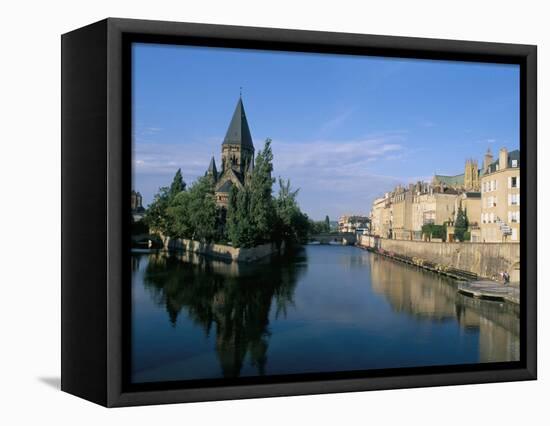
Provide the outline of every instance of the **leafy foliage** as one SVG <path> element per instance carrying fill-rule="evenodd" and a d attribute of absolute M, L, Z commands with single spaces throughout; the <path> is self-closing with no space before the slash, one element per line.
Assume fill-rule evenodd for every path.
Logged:
<path fill-rule="evenodd" d="M 166 234 L 168 233 L 169 226 L 167 214 L 167 209 L 170 203 L 169 187 L 161 187 L 155 196 L 154 200 L 147 209 L 144 219 L 145 222 L 153 232 L 160 232 Z"/>
<path fill-rule="evenodd" d="M 309 220 L 306 214 L 301 211 L 296 200 L 299 189 L 292 191 L 291 189 L 290 180 L 284 180 L 279 177 L 279 194 L 275 201 L 275 206 L 277 219 L 275 229 L 277 242 L 284 241 L 288 244 L 306 241 L 309 228 Z"/>
<path fill-rule="evenodd" d="M 255 231 L 249 215 L 250 207 L 250 190 L 246 187 L 240 191 L 236 186 L 233 186 L 230 193 L 227 214 L 226 228 L 228 237 L 234 247 L 251 247 L 255 245 Z"/>
<path fill-rule="evenodd" d="M 204 176 L 193 183 L 188 191 L 179 192 L 172 201 L 167 209 L 167 214 L 171 227 L 169 231 L 170 236 L 178 238 L 186 238 L 206 242 L 210 242 L 215 240 L 219 237 L 218 232 L 217 220 L 219 215 L 216 206 L 214 196 L 214 184 L 211 176 Z"/>
<path fill-rule="evenodd" d="M 446 224 L 440 225 L 430 224 L 426 224 L 422 226 L 422 234 L 426 236 L 431 239 L 432 238 L 439 238 L 443 240 L 447 239 L 446 238 Z"/>
<path fill-rule="evenodd" d="M 166 235 L 170 235 L 172 225 L 171 218 L 168 214 L 168 209 L 171 204 L 180 193 L 185 191 L 186 185 L 182 178 L 181 169 L 178 169 L 174 177 L 170 187 L 161 187 L 155 196 L 154 200 L 147 209 L 145 214 L 144 221 L 153 232 L 160 232 Z"/>
<path fill-rule="evenodd" d="M 457 212 L 457 216 L 456 216 L 454 233 L 455 237 L 458 241 L 465 241 L 465 234 L 468 228 L 468 220 L 465 211 L 460 206 Z"/>
<path fill-rule="evenodd" d="M 326 220 L 325 218 L 325 221 L 319 221 L 309 220 L 309 234 L 312 235 L 327 233 L 331 233 L 330 222 L 327 226 Z"/>
<path fill-rule="evenodd" d="M 274 239 L 273 230 L 276 219 L 272 189 L 274 181 L 271 175 L 273 168 L 273 156 L 271 148 L 271 140 L 267 139 L 263 148 L 258 154 L 255 161 L 255 167 L 249 180 L 245 183 L 244 188 L 238 189 L 235 185 L 230 192 L 227 215 L 227 232 L 229 239 L 235 247 L 252 247 Z"/>
<path fill-rule="evenodd" d="M 180 192 L 185 191 L 186 187 L 186 183 L 184 181 L 182 176 L 181 169 L 178 169 L 173 179 L 169 192 L 170 192 L 170 196 L 173 197 L 177 196 Z"/>
<path fill-rule="evenodd" d="M 272 176 L 273 166 L 273 155 L 271 147 L 271 140 L 267 139 L 263 148 L 256 156 L 254 169 L 245 182 L 243 188 L 233 186 L 230 193 L 226 212 L 216 207 L 213 177 L 208 174 L 194 182 L 186 192 L 180 169 L 176 173 L 170 186 L 161 188 L 146 213 L 147 224 L 153 229 L 173 238 L 185 238 L 207 242 L 229 240 L 234 247 L 252 247 L 270 241 L 292 243 L 305 241 L 310 227 L 307 215 L 301 212 L 296 199 L 299 190 L 292 191 L 288 180 L 279 179 L 279 192 L 276 198 L 273 197 L 272 188 L 275 181 Z M 321 222 L 323 229 L 327 228 L 326 221 Z"/>
<path fill-rule="evenodd" d="M 271 174 L 273 170 L 273 155 L 271 147 L 271 139 L 267 139 L 263 148 L 258 154 L 255 161 L 255 166 L 248 187 L 250 194 L 249 215 L 253 228 L 253 240 L 256 245 L 271 239 L 271 235 L 275 219 L 274 205 L 272 194 L 272 188 L 274 181 Z"/>

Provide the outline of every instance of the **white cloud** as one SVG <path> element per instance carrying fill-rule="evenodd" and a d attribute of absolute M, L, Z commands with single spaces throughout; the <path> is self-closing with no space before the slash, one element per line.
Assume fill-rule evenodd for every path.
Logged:
<path fill-rule="evenodd" d="M 345 212 L 368 213 L 372 200 L 382 193 L 391 189 L 403 180 L 389 174 L 395 172 L 395 168 L 391 167 L 386 175 L 374 172 L 381 161 L 397 162 L 405 156 L 407 152 L 403 145 L 404 135 L 401 131 L 389 134 L 375 135 L 360 140 L 338 141 L 321 140 L 288 142 L 275 139 L 272 144 L 274 155 L 274 177 L 290 178 L 293 188 L 301 188 L 299 199 L 303 209 L 313 218 L 322 218 L 326 214 L 335 217 Z M 204 173 L 213 154 L 219 167 L 221 138 L 213 137 L 204 142 L 170 143 L 136 142 L 134 150 L 134 171 L 136 189 L 142 191 L 145 203 L 150 202 L 158 187 L 168 185 L 176 170 L 180 167 L 184 178 L 189 184 Z M 254 141 L 257 151 L 263 147 L 263 141 Z"/>
<path fill-rule="evenodd" d="M 399 142 L 403 138 L 398 135 L 390 135 L 350 141 L 325 141 L 321 140 L 310 142 L 285 142 L 274 140 L 272 145 L 276 161 L 276 168 L 281 171 L 298 168 L 330 168 L 336 166 L 340 169 L 344 170 L 350 166 L 357 169 L 369 162 L 392 155 L 396 155 L 404 150 L 403 146 Z"/>
<path fill-rule="evenodd" d="M 351 108 L 340 113 L 334 117 L 330 119 L 320 126 L 320 130 L 321 134 L 329 133 L 337 129 L 355 112 L 356 108 Z"/>

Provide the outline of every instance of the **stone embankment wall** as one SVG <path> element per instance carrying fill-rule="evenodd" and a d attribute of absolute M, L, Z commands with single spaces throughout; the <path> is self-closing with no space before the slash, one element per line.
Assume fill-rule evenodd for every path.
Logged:
<path fill-rule="evenodd" d="M 216 258 L 234 261 L 245 262 L 253 262 L 271 255 L 278 253 L 280 250 L 275 243 L 269 243 L 250 248 L 237 248 L 226 245 L 210 243 L 200 243 L 202 242 L 186 239 L 172 239 L 169 237 L 163 237 L 164 248 L 168 250 L 179 250 L 206 255 Z"/>
<path fill-rule="evenodd" d="M 387 239 L 362 235 L 359 239 L 358 245 L 401 255 L 423 259 L 432 262 L 465 271 L 474 273 L 481 277 L 491 278 L 505 271 L 511 274 L 512 281 L 519 280 L 520 243 L 454 243 L 399 240 Z"/>

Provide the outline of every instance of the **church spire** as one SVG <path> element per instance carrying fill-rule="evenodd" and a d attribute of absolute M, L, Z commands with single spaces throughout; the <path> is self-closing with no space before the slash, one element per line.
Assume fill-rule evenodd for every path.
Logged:
<path fill-rule="evenodd" d="M 211 175 L 215 178 L 213 179 L 217 179 L 217 170 L 214 156 L 212 156 L 207 172 L 208 175 Z"/>
<path fill-rule="evenodd" d="M 238 145 L 249 148 L 254 149 L 251 135 L 241 95 L 240 96 L 224 139 L 223 144 L 227 144 Z"/>

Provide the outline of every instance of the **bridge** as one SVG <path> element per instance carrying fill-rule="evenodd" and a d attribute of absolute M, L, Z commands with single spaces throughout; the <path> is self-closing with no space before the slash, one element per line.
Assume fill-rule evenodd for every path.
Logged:
<path fill-rule="evenodd" d="M 356 234 L 351 232 L 340 232 L 338 233 L 322 233 L 309 236 L 308 241 L 311 242 L 317 242 L 321 244 L 334 244 L 349 245 L 353 245 L 357 242 Z"/>

